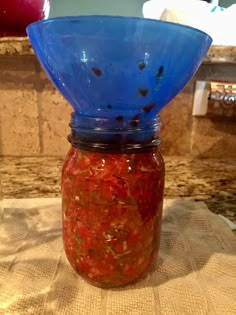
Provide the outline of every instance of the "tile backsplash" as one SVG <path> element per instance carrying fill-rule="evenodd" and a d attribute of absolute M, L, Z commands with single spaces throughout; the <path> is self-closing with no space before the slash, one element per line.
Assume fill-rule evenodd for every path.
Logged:
<path fill-rule="evenodd" d="M 65 156 L 70 146 L 67 139 L 70 130 L 68 126 L 72 109 L 68 103 L 55 89 L 49 81 L 39 65 L 34 55 L 30 56 L 0 56 L 0 156 Z M 228 65 L 205 64 L 201 66 L 198 72 L 193 79 L 181 93 L 167 106 L 161 112 L 162 126 L 161 133 L 162 143 L 160 147 L 164 155 L 185 155 L 196 157 L 236 157 L 236 121 L 224 118 L 216 120 L 205 117 L 193 117 L 192 112 L 194 89 L 196 79 L 217 80 L 236 82 L 236 64 Z"/>

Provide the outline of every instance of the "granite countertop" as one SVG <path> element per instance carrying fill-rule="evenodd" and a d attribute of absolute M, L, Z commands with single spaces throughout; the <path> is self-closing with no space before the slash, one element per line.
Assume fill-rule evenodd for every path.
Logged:
<path fill-rule="evenodd" d="M 232 159 L 215 160 L 211 159 L 203 159 L 199 160 L 176 157 L 165 157 L 166 172 L 165 193 L 165 198 L 175 198 L 179 197 L 199 201 L 204 201 L 212 212 L 223 215 L 232 221 L 236 223 L 236 161 Z M 26 157 L 22 158 L 16 157 L 5 157 L 0 159 L 0 177 L 2 182 L 4 198 L 25 198 L 48 197 L 56 197 L 60 196 L 60 178 L 63 159 L 50 157 Z"/>
<path fill-rule="evenodd" d="M 0 40 L 0 56 L 19 56 L 34 55 L 34 53 L 30 43 L 27 37 L 2 37 Z M 236 64 L 236 46 L 211 46 L 206 57 L 202 63 L 225 63 Z"/>

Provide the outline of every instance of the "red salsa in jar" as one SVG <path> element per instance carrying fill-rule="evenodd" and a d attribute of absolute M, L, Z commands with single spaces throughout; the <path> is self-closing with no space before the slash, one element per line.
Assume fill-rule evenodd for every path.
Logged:
<path fill-rule="evenodd" d="M 70 263 L 81 276 L 96 286 L 105 287 L 114 287 L 131 283 L 143 277 L 150 269 L 156 257 L 159 248 L 162 213 L 164 178 L 164 163 L 157 148 L 151 148 L 145 152 L 123 153 L 94 152 L 72 147 L 69 152 L 65 161 L 62 174 L 63 212 L 63 237 L 65 252 Z"/>

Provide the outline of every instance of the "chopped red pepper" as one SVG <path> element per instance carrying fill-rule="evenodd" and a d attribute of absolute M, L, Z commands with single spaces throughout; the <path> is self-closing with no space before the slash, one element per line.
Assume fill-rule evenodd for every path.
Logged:
<path fill-rule="evenodd" d="M 96 285 L 106 287 L 120 286 L 134 281 L 140 278 L 150 269 L 159 247 L 162 209 L 164 178 L 164 163 L 158 151 L 154 149 L 144 153 L 116 154 L 85 151 L 72 147 L 67 156 L 62 174 L 63 210 L 63 237 L 65 250 L 69 262 L 78 273 Z"/>

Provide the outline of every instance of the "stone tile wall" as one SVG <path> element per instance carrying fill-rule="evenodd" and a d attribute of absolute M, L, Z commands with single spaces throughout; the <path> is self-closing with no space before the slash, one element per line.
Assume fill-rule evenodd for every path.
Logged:
<path fill-rule="evenodd" d="M 70 119 L 71 107 L 55 89 L 46 77 L 34 55 L 20 56 L 7 56 L 0 56 L 0 156 L 65 156 L 70 146 L 67 140 L 69 129 L 68 125 Z M 215 157 L 236 157 L 236 123 L 224 118 L 216 121 L 206 117 L 200 118 L 192 117 L 192 108 L 195 79 L 218 80 L 230 80 L 236 82 L 236 64 L 228 65 L 204 64 L 186 88 L 165 108 L 161 112 L 162 125 L 161 134 L 163 141 L 160 147 L 163 154 L 172 156 Z"/>

